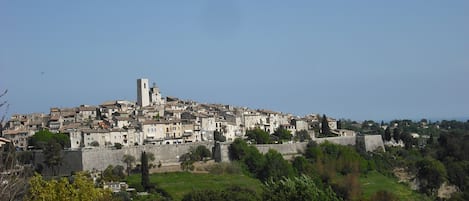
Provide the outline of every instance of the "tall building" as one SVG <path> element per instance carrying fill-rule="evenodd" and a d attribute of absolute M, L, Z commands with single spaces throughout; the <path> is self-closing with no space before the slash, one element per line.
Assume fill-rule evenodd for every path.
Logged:
<path fill-rule="evenodd" d="M 149 82 L 148 79 L 143 79 L 137 79 L 137 102 L 138 106 L 142 107 L 149 106 L 150 104 L 150 94 L 148 82 Z"/>

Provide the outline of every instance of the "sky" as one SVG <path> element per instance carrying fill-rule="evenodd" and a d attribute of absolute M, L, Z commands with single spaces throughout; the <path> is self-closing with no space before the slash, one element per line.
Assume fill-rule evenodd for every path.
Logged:
<path fill-rule="evenodd" d="M 187 1 L 120 1 L 116 0 L 84 1 L 22 1 L 0 0 L 0 90 L 8 89 L 7 95 L 2 98 L 10 103 L 7 115 L 18 113 L 49 112 L 50 107 L 75 107 L 83 104 L 97 105 L 109 100 L 136 100 L 136 78 L 147 78 L 159 86 L 163 96 L 173 96 L 205 103 L 219 103 L 274 110 L 299 115 L 317 113 L 338 118 L 361 120 L 369 119 L 378 120 L 433 118 L 454 118 L 469 117 L 469 0 L 414 0 L 294 1 L 219 1 L 215 0 Z"/>

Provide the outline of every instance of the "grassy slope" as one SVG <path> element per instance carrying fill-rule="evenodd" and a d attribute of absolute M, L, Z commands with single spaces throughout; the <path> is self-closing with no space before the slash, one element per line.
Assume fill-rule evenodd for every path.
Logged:
<path fill-rule="evenodd" d="M 193 190 L 204 189 L 221 189 L 227 187 L 231 185 L 238 185 L 244 187 L 252 188 L 258 192 L 261 192 L 261 187 L 262 183 L 260 181 L 241 174 L 239 175 L 232 175 L 228 174 L 224 175 L 204 174 L 196 174 L 184 172 L 175 172 L 173 173 L 168 173 L 152 174 L 150 177 L 150 181 L 166 191 L 172 196 L 174 200 L 181 200 L 185 194 Z M 131 176 L 127 179 L 130 185 L 140 183 L 140 174 L 136 174 Z"/>
<path fill-rule="evenodd" d="M 262 184 L 259 180 L 241 174 L 239 175 L 233 175 L 227 174 L 223 175 L 205 174 L 197 174 L 185 172 L 175 172 L 171 173 L 152 174 L 150 177 L 151 182 L 156 184 L 161 188 L 168 192 L 172 196 L 174 200 L 181 200 L 185 194 L 193 190 L 206 189 L 221 189 L 231 185 L 237 185 L 254 189 L 255 190 L 260 193 Z M 373 171 L 366 175 L 367 176 L 361 175 L 360 181 L 364 197 L 368 198 L 377 191 L 384 190 L 394 193 L 401 200 L 407 201 L 420 200 L 430 200 L 430 199 L 410 189 L 407 185 L 398 183 L 396 179 L 387 177 L 377 172 Z M 128 181 L 131 186 L 133 186 L 140 183 L 140 174 L 134 174 L 129 177 Z"/>
<path fill-rule="evenodd" d="M 371 172 L 365 176 L 363 175 L 361 176 L 360 181 L 364 197 L 368 198 L 377 191 L 384 190 L 391 192 L 397 196 L 401 200 L 407 201 L 422 200 L 430 200 L 429 198 L 422 195 L 412 190 L 405 184 L 398 183 L 397 179 L 387 177 L 377 172 Z"/>

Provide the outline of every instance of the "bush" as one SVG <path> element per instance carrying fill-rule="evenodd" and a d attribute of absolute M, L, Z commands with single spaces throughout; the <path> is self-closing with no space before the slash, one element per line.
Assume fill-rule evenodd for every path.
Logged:
<path fill-rule="evenodd" d="M 120 149 L 124 146 L 120 143 L 114 143 L 114 146 L 116 149 Z"/>
<path fill-rule="evenodd" d="M 99 147 L 99 143 L 100 142 L 94 141 L 90 143 L 90 145 L 95 147 Z"/>
<path fill-rule="evenodd" d="M 268 201 L 282 201 L 286 200 L 305 201 L 317 200 L 326 201 L 336 201 L 340 200 L 334 192 L 329 188 L 323 188 L 321 184 L 309 177 L 302 175 L 304 176 L 289 178 L 285 178 L 278 181 L 271 180 L 265 184 L 263 196 L 263 200 Z"/>

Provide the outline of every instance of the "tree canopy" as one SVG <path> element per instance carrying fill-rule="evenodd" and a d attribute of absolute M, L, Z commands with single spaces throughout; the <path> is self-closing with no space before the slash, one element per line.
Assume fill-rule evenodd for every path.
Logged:
<path fill-rule="evenodd" d="M 246 135 L 248 138 L 248 139 L 253 141 L 258 144 L 269 144 L 271 143 L 271 139 L 269 133 L 259 128 L 254 128 L 256 129 L 246 131 Z"/>
<path fill-rule="evenodd" d="M 78 201 L 87 201 L 112 200 L 112 196 L 110 191 L 98 188 L 95 188 L 94 183 L 91 178 L 87 177 L 82 173 L 73 176 L 73 181 L 68 180 L 67 178 L 62 178 L 57 180 L 53 179 L 48 181 L 44 180 L 41 175 L 37 174 L 31 178 L 30 183 L 30 188 L 26 200 L 31 201 L 55 201 L 59 200 Z"/>
<path fill-rule="evenodd" d="M 29 143 L 30 145 L 43 150 L 47 143 L 53 141 L 60 144 L 62 148 L 66 148 L 70 147 L 70 139 L 68 135 L 61 133 L 53 133 L 48 130 L 43 129 L 37 132 L 30 138 Z"/>

